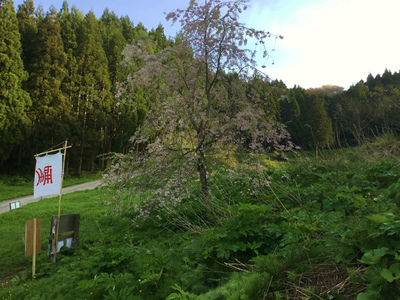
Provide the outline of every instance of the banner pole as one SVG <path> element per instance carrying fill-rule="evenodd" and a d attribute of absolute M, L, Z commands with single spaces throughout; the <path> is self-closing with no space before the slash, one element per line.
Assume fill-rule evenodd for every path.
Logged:
<path fill-rule="evenodd" d="M 66 146 L 64 147 L 55 149 L 47 151 L 45 151 L 35 155 L 33 156 L 35 157 L 50 153 L 60 151 L 60 149 L 65 149 L 73 147 L 71 146 Z"/>
<path fill-rule="evenodd" d="M 55 240 L 56 238 L 56 247 L 54 255 L 54 261 L 55 263 L 57 254 L 58 246 L 58 236 L 60 220 L 61 204 L 61 200 L 63 184 L 64 175 L 65 165 L 66 154 L 67 146 L 67 141 L 66 139 L 63 149 L 64 147 L 64 152 L 62 169 L 62 173 L 60 190 L 59 199 L 58 215 L 57 222 L 57 226 Z"/>

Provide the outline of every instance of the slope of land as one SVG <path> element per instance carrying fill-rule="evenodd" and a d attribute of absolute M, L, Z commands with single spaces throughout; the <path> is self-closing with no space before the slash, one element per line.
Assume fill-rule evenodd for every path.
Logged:
<path fill-rule="evenodd" d="M 49 198 L 57 196 L 58 195 L 49 195 L 42 197 L 34 199 L 32 194 L 28 196 L 26 196 L 8 200 L 0 202 L 0 213 L 4 213 L 10 211 L 10 204 L 13 203 L 19 202 L 20 206 L 23 206 L 28 204 L 32 202 L 36 202 L 40 200 L 45 198 Z M 99 186 L 101 181 L 97 179 L 97 181 L 88 182 L 71 186 L 63 188 L 62 194 L 72 193 L 78 191 L 88 190 L 89 189 L 93 189 Z"/>

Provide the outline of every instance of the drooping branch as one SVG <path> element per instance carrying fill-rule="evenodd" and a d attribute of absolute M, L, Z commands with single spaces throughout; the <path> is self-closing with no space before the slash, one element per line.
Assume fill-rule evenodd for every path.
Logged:
<path fill-rule="evenodd" d="M 155 54 L 147 54 L 144 43 L 139 43 L 126 52 L 126 62 L 142 62 L 141 66 L 136 66 L 128 78 L 126 90 L 122 95 L 135 99 L 133 88 L 143 85 L 148 88 L 143 96 L 149 104 L 147 118 L 138 136 L 148 141 L 147 150 L 157 162 L 189 160 L 197 167 L 197 173 L 200 178 L 202 194 L 206 195 L 208 190 L 207 179 L 209 170 L 206 161 L 206 156 L 216 145 L 245 148 L 249 151 L 265 151 L 265 143 L 277 144 L 288 139 L 284 129 L 277 124 L 273 124 L 265 112 L 260 106 L 260 95 L 256 92 L 248 94 L 249 86 L 245 71 L 246 67 L 255 67 L 254 52 L 241 48 L 246 46 L 248 38 L 252 38 L 264 45 L 263 41 L 271 35 L 265 32 L 252 29 L 240 23 L 238 19 L 243 7 L 249 1 L 243 0 L 226 1 L 220 0 L 208 0 L 204 6 L 191 1 L 187 10 L 179 10 L 168 15 L 167 19 L 180 22 L 183 30 L 182 39 L 174 48 L 167 48 Z"/>

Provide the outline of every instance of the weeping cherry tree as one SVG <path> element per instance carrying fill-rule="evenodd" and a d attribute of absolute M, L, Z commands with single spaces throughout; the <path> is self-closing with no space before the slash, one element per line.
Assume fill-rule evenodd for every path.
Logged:
<path fill-rule="evenodd" d="M 288 150 L 291 146 L 289 135 L 283 126 L 268 118 L 261 107 L 260 96 L 253 90 L 247 88 L 250 78 L 257 73 L 256 57 L 267 60 L 269 56 L 266 46 L 269 40 L 283 38 L 268 32 L 251 28 L 239 22 L 239 16 L 247 7 L 248 0 L 207 0 L 204 4 L 191 0 L 187 9 L 168 13 L 166 18 L 174 23 L 178 22 L 182 29 L 176 40 L 175 45 L 158 51 L 151 51 L 156 46 L 148 40 L 140 40 L 126 47 L 123 53 L 125 67 L 131 70 L 127 80 L 121 84 L 119 94 L 120 106 L 130 103 L 137 107 L 143 106 L 143 98 L 139 104 L 136 93 L 142 86 L 146 88 L 144 103 L 148 108 L 145 122 L 133 139 L 135 145 L 130 159 L 138 164 L 154 171 L 148 178 L 158 178 L 155 174 L 165 174 L 168 167 L 174 167 L 175 176 L 168 178 L 168 190 L 163 194 L 178 204 L 184 195 L 185 180 L 199 181 L 201 185 L 201 194 L 203 198 L 211 194 L 208 181 L 210 161 L 207 157 L 219 149 L 239 149 L 259 153 L 271 147 L 277 147 Z M 129 164 L 125 164 L 125 172 L 120 171 L 123 166 L 119 163 L 115 168 L 119 174 L 123 173 L 130 178 L 138 175 Z M 197 174 L 197 180 L 188 174 Z M 141 169 L 140 176 L 146 172 Z M 253 50 L 247 48 L 251 45 Z"/>

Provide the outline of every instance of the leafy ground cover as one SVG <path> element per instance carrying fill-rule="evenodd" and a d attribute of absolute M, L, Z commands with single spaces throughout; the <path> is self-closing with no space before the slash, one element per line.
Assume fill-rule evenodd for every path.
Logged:
<path fill-rule="evenodd" d="M 50 263 L 42 253 L 37 264 L 37 279 L 30 279 L 30 259 L 23 256 L 24 223 L 26 219 L 41 216 L 43 236 L 48 234 L 51 216 L 57 205 L 57 199 L 46 199 L 0 216 L 0 262 L 1 278 L 0 299 L 359 299 L 396 299 L 399 292 L 400 266 L 399 216 L 400 194 L 400 166 L 396 154 L 373 160 L 367 159 L 368 151 L 360 148 L 322 153 L 319 160 L 315 160 L 312 153 L 291 154 L 291 161 L 270 163 L 262 168 L 254 169 L 235 164 L 236 171 L 232 173 L 232 167 L 221 162 L 210 175 L 211 197 L 198 197 L 199 183 L 194 181 L 188 188 L 192 191 L 178 206 L 169 201 L 162 203 L 152 201 L 156 188 L 145 193 L 129 193 L 129 189 L 136 190 L 134 181 L 122 191 L 116 188 L 80 192 L 63 196 L 63 213 L 81 213 L 80 243 L 77 248 L 64 249 L 56 264 Z M 45 240 L 41 249 L 48 249 Z"/>
<path fill-rule="evenodd" d="M 0 175 L 0 191 L 1 189 L 0 197 L 0 201 L 21 197 L 29 195 L 33 195 L 33 188 L 34 174 L 24 175 L 25 176 L 17 175 Z M 66 187 L 78 184 L 100 179 L 102 174 L 98 173 L 96 174 L 90 174 L 83 176 L 74 176 L 66 175 L 64 179 L 63 186 Z"/>

